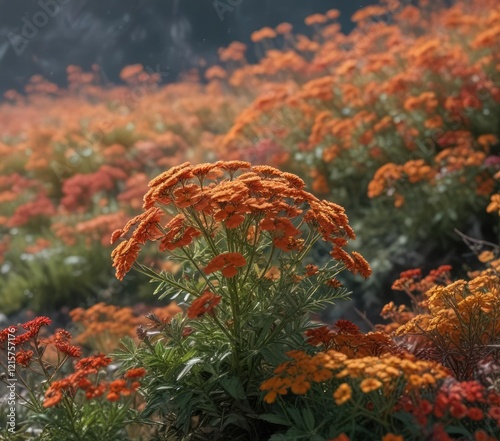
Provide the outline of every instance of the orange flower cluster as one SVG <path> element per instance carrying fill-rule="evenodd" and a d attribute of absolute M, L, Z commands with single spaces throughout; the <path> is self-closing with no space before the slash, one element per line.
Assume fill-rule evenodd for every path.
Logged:
<path fill-rule="evenodd" d="M 41 363 L 47 362 L 50 358 L 51 351 L 55 351 L 58 358 L 66 359 L 68 357 L 79 358 L 82 354 L 81 348 L 70 343 L 72 337 L 70 333 L 63 329 L 56 330 L 55 333 L 47 337 L 43 337 L 40 335 L 42 327 L 49 326 L 52 322 L 49 318 L 41 316 L 18 326 L 12 326 L 0 331 L 0 349 L 5 349 L 4 345 L 13 328 L 14 328 L 14 334 L 18 333 L 21 328 L 27 331 L 17 335 L 11 341 L 16 347 L 16 363 L 25 368 L 30 365 L 35 355 L 34 349 L 36 349 L 36 358 Z"/>
<path fill-rule="evenodd" d="M 49 326 L 52 322 L 52 320 L 45 316 L 41 316 L 20 325 L 22 329 L 27 330 L 23 334 L 17 335 L 13 341 L 13 345 L 19 346 L 26 342 L 30 340 L 37 340 L 40 331 L 43 326 Z M 0 345 L 6 341 L 4 338 L 0 338 Z M 3 330 L 1 335 L 5 336 L 7 330 Z M 14 327 L 18 330 L 20 328 Z"/>
<path fill-rule="evenodd" d="M 113 213 L 98 215 L 88 220 L 82 221 L 77 223 L 74 228 L 73 237 L 85 237 L 86 243 L 89 247 L 91 243 L 101 243 L 102 246 L 109 246 L 109 237 L 112 233 L 114 231 L 122 225 L 127 216 L 123 211 L 118 211 Z"/>
<path fill-rule="evenodd" d="M 253 166 L 243 161 L 221 161 L 214 164 L 203 164 L 195 166 L 187 163 L 174 167 L 158 176 L 149 183 L 149 190 L 144 197 L 144 212 L 127 223 L 124 228 L 114 232 L 111 239 L 112 243 L 128 234 L 135 227 L 131 237 L 118 245 L 112 254 L 117 277 L 121 280 L 135 262 L 142 245 L 148 241 L 160 241 L 160 250 L 172 250 L 189 246 L 196 237 L 203 237 L 210 243 L 213 234 L 224 231 L 239 235 L 241 243 L 248 243 L 251 236 L 252 246 L 265 237 L 269 238 L 273 246 L 285 252 L 300 251 L 303 246 L 302 231 L 296 225 L 302 222 L 307 225 L 324 241 L 332 245 L 331 257 L 343 263 L 349 271 L 369 277 L 371 268 L 359 253 L 348 254 L 344 249 L 349 239 L 354 239 L 355 235 L 349 224 L 343 208 L 331 202 L 320 200 L 304 190 L 304 183 L 298 176 L 267 166 Z M 224 277 L 234 277 L 239 269 L 246 265 L 246 257 L 241 251 L 229 251 L 215 256 L 204 266 L 206 275 L 220 270 Z M 165 226 L 160 225 L 165 211 L 176 214 Z"/>
<path fill-rule="evenodd" d="M 82 352 L 81 348 L 70 344 L 69 342 L 72 338 L 71 334 L 67 331 L 63 329 L 58 329 L 53 335 L 48 338 L 41 340 L 41 344 L 46 345 L 53 345 L 61 353 L 68 355 L 68 356 L 77 358 L 81 356 Z"/>
<path fill-rule="evenodd" d="M 207 291 L 192 302 L 190 306 L 187 311 L 187 316 L 191 319 L 200 317 L 206 313 L 210 314 L 213 313 L 214 308 L 218 305 L 222 297 L 211 293 Z"/>
<path fill-rule="evenodd" d="M 87 378 L 90 375 L 97 374 L 100 369 L 105 367 L 110 364 L 112 360 L 103 354 L 99 354 L 94 356 L 82 359 L 76 364 L 74 373 L 61 380 L 55 381 L 50 385 L 45 394 L 45 399 L 42 405 L 46 408 L 56 406 L 63 398 L 63 392 L 67 392 L 74 395 L 78 389 L 82 389 L 86 391 L 86 397 L 89 399 L 101 396 L 105 390 L 105 386 L 101 385 L 95 386 L 94 383 Z"/>
<path fill-rule="evenodd" d="M 229 278 L 233 277 L 238 273 L 238 268 L 246 266 L 246 260 L 244 256 L 239 253 L 224 253 L 215 257 L 208 263 L 204 269 L 205 274 L 210 274 L 217 271 L 221 271 L 223 276 Z"/>
<path fill-rule="evenodd" d="M 136 328 L 141 325 L 145 325 L 148 322 L 144 315 L 138 316 L 136 312 L 130 307 L 121 307 L 113 305 L 108 305 L 100 302 L 87 309 L 79 308 L 70 311 L 70 316 L 73 322 L 79 325 L 80 331 L 76 338 L 77 343 L 91 345 L 96 349 L 108 352 L 114 350 L 118 345 L 120 339 L 126 336 L 134 337 Z M 166 307 L 154 308 L 151 312 L 157 316 L 161 321 L 168 322 L 174 316 L 183 311 L 178 305 L 173 302 Z"/>
<path fill-rule="evenodd" d="M 342 353 L 346 355 L 350 358 L 358 358 L 370 356 L 379 356 L 386 353 L 396 354 L 401 353 L 392 339 L 386 334 L 379 332 L 362 333 L 356 325 L 346 320 L 338 320 L 332 330 L 327 326 L 323 326 L 305 331 L 308 343 L 314 346 L 320 345 L 322 351 L 334 350 Z"/>
<path fill-rule="evenodd" d="M 81 325 L 81 330 L 77 336 L 76 341 L 81 344 L 89 344 L 93 339 L 103 340 L 103 347 L 109 349 L 109 345 L 113 345 L 121 338 L 125 336 L 133 336 L 135 327 L 139 324 L 137 318 L 134 314 L 132 308 L 109 305 L 100 302 L 87 309 L 79 308 L 74 309 L 70 312 L 70 316 L 73 322 Z"/>
<path fill-rule="evenodd" d="M 423 277 L 420 269 L 419 268 L 407 270 L 400 274 L 400 278 L 395 281 L 392 286 L 392 290 L 403 291 L 410 293 L 417 292 L 424 293 L 436 285 L 445 285 L 451 283 L 450 274 L 452 267 L 449 265 L 443 265 L 435 269 L 430 271 L 427 276 Z"/>
<path fill-rule="evenodd" d="M 350 358 L 345 354 L 332 350 L 324 352 L 319 352 L 311 356 L 301 351 L 292 351 L 286 354 L 293 360 L 280 364 L 274 371 L 274 376 L 262 383 L 259 390 L 266 391 L 264 399 L 268 404 L 275 401 L 278 395 L 286 395 L 290 389 L 295 395 L 302 395 L 307 393 L 314 383 L 336 383 L 343 380 L 349 380 L 349 384 L 344 382 L 338 386 L 333 393 L 333 397 L 338 405 L 342 405 L 351 398 L 353 391 L 352 384 L 364 394 L 379 390 L 387 394 L 393 392 L 397 383 L 402 382 L 406 392 L 432 387 L 439 380 L 445 378 L 449 372 L 436 363 L 417 360 L 410 356 L 400 357 L 388 354 L 378 357 L 372 357 Z"/>
<path fill-rule="evenodd" d="M 280 145 L 290 158 L 300 157 L 305 170 L 311 170 L 312 188 L 330 193 L 338 200 L 337 194 L 351 194 L 354 182 L 361 181 L 359 198 L 367 190 L 370 198 L 383 197 L 393 199 L 395 207 L 401 207 L 413 193 L 423 189 L 424 194 L 416 193 L 422 199 L 443 191 L 441 187 L 459 190 L 466 183 L 470 192 L 488 196 L 494 189 L 491 177 L 496 170 L 486 158 L 497 141 L 495 119 L 500 101 L 500 90 L 495 79 L 500 61 L 494 39 L 498 26 L 498 9 L 492 0 L 475 0 L 471 2 L 458 1 L 453 7 L 434 10 L 422 0 L 420 8 L 399 3 L 367 7 L 355 13 L 352 19 L 360 25 L 349 35 L 342 34 L 336 23 L 331 23 L 338 15 L 338 10 L 306 17 L 306 23 L 315 28 L 313 37 L 280 38 L 290 29 L 280 25 L 275 32 L 268 28 L 253 34 L 254 42 L 262 41 L 265 54 L 256 65 L 228 66 L 228 84 L 251 91 L 258 91 L 252 104 L 240 113 L 224 140 L 225 154 L 238 158 L 263 142 Z M 285 165 L 295 170 L 301 166 L 289 161 Z M 475 118 L 482 111 L 486 117 Z"/>
<path fill-rule="evenodd" d="M 251 40 L 255 43 L 259 42 L 266 39 L 271 39 L 275 38 L 277 34 L 276 33 L 273 29 L 268 27 L 264 27 L 258 31 L 253 32 L 251 36 Z"/>
<path fill-rule="evenodd" d="M 368 196 L 371 198 L 379 196 L 384 192 L 395 194 L 395 206 L 401 206 L 405 199 L 398 193 L 393 193 L 398 185 L 399 181 L 405 180 L 413 184 L 422 181 L 432 182 L 435 178 L 436 172 L 433 168 L 426 164 L 424 160 L 412 160 L 408 161 L 402 165 L 398 165 L 391 163 L 386 164 L 377 170 L 372 180 L 368 186 Z"/>
<path fill-rule="evenodd" d="M 414 335 L 422 337 L 427 340 L 431 348 L 423 354 L 426 358 L 434 359 L 449 367 L 458 379 L 465 380 L 474 378 L 480 368 L 479 364 L 486 361 L 491 354 L 491 350 L 498 341 L 500 334 L 500 324 L 498 320 L 500 313 L 500 293 L 498 288 L 499 276 L 488 270 L 468 281 L 460 280 L 444 286 L 435 285 L 425 293 L 425 303 L 426 311 L 414 317 L 396 331 L 396 335 L 401 336 Z"/>
<path fill-rule="evenodd" d="M 397 308 L 393 300 L 383 307 L 380 314 L 382 318 L 391 320 L 389 324 L 379 324 L 375 325 L 375 329 L 388 335 L 393 335 L 395 331 L 405 324 L 415 316 L 415 313 L 407 308 L 405 305 L 399 305 Z"/>
<path fill-rule="evenodd" d="M 75 396 L 79 390 L 83 391 L 87 400 L 96 399 L 106 394 L 106 400 L 113 402 L 118 401 L 121 396 L 129 396 L 136 391 L 140 386 L 139 378 L 145 375 L 146 370 L 138 368 L 125 372 L 124 378 L 114 380 L 108 383 L 104 381 L 97 381 L 100 371 L 108 366 L 112 360 L 102 354 L 99 354 L 94 356 L 81 359 L 75 366 L 75 371 L 63 379 L 52 382 L 46 392 L 43 404 L 45 408 L 53 407 L 60 403 L 65 394 L 71 396 Z"/>
<path fill-rule="evenodd" d="M 491 201 L 489 205 L 487 207 L 487 212 L 489 213 L 494 212 L 498 212 L 499 217 L 500 215 L 500 194 L 496 193 L 491 196 Z"/>

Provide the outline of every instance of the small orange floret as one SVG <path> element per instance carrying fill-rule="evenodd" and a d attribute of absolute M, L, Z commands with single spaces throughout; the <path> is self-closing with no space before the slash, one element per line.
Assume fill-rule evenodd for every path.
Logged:
<path fill-rule="evenodd" d="M 222 297 L 214 294 L 208 291 L 193 301 L 191 305 L 187 311 L 187 315 L 190 319 L 197 318 L 207 313 L 213 313 L 214 308 L 220 303 Z"/>
<path fill-rule="evenodd" d="M 207 265 L 204 270 L 206 274 L 210 274 L 216 271 L 221 271 L 224 276 L 229 278 L 235 276 L 237 273 L 237 269 L 246 265 L 246 260 L 244 256 L 239 253 L 235 252 L 231 253 L 227 252 L 219 255 L 213 258 Z"/>

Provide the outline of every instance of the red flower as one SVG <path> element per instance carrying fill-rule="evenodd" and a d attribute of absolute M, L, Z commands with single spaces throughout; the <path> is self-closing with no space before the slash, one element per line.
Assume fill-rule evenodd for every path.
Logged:
<path fill-rule="evenodd" d="M 36 318 L 21 325 L 22 328 L 27 330 L 27 332 L 16 337 L 13 342 L 16 346 L 21 344 L 29 340 L 34 337 L 37 337 L 41 327 L 50 325 L 52 322 L 50 318 L 43 316 Z"/>
<path fill-rule="evenodd" d="M 319 273 L 319 270 L 317 266 L 312 264 L 307 264 L 305 270 L 306 268 L 306 275 L 309 276 L 313 276 Z"/>
<path fill-rule="evenodd" d="M 491 407 L 488 413 L 489 416 L 497 421 L 498 424 L 500 424 L 500 406 L 493 406 L 495 407 Z"/>
<path fill-rule="evenodd" d="M 31 350 L 26 351 L 22 350 L 20 350 L 16 355 L 16 363 L 24 367 L 27 367 L 31 361 L 31 359 L 33 355 L 33 351 Z"/>
<path fill-rule="evenodd" d="M 484 418 L 484 414 L 482 410 L 480 408 L 472 407 L 474 408 L 469 408 L 467 412 L 467 417 L 475 421 L 479 421 L 483 419 Z"/>
<path fill-rule="evenodd" d="M 216 271 L 221 271 L 223 276 L 228 278 L 232 277 L 236 275 L 239 267 L 242 267 L 246 265 L 246 260 L 244 256 L 237 252 L 228 253 L 230 252 L 219 255 L 213 258 L 207 265 L 204 270 L 206 274 L 210 274 Z"/>
<path fill-rule="evenodd" d="M 307 338 L 307 343 L 314 346 L 321 344 L 326 345 L 331 342 L 333 336 L 331 330 L 326 326 L 323 326 L 305 331 L 305 334 Z"/>
<path fill-rule="evenodd" d="M 43 341 L 44 344 L 52 344 L 61 352 L 75 358 L 82 356 L 82 351 L 80 347 L 74 346 L 69 343 L 72 337 L 70 333 L 62 329 L 58 329 L 53 336 Z"/>
<path fill-rule="evenodd" d="M 201 191 L 199 186 L 195 184 L 189 184 L 176 189 L 173 193 L 175 197 L 174 203 L 180 208 L 185 208 L 191 206 L 195 204 L 200 200 L 201 196 Z"/>
<path fill-rule="evenodd" d="M 92 370 L 96 371 L 101 368 L 108 366 L 112 362 L 111 358 L 106 356 L 103 354 L 98 354 L 93 356 L 81 359 L 75 366 L 76 370 Z"/>
<path fill-rule="evenodd" d="M 17 327 L 15 326 L 11 326 L 11 327 L 3 329 L 4 330 L 0 331 L 0 345 L 8 341 L 9 335 L 11 335 L 16 332 L 17 332 Z M 11 332 L 13 328 L 14 332 Z"/>
<path fill-rule="evenodd" d="M 338 330 L 339 335 L 340 334 L 344 334 L 355 335 L 360 334 L 360 332 L 359 327 L 350 321 L 348 320 L 338 320 L 335 324 L 335 326 Z"/>
<path fill-rule="evenodd" d="M 462 403 L 460 402 L 453 402 L 450 407 L 450 414 L 455 418 L 460 419 L 465 417 L 468 413 L 467 407 Z"/>
<path fill-rule="evenodd" d="M 124 373 L 124 378 L 130 379 L 134 379 L 143 377 L 146 373 L 146 371 L 144 368 L 140 367 L 141 368 L 136 368 L 130 369 Z"/>
<path fill-rule="evenodd" d="M 221 299 L 221 296 L 218 296 L 208 291 L 206 291 L 203 295 L 193 301 L 193 302 L 187 311 L 187 316 L 191 319 L 199 317 L 207 313 L 212 313 L 214 309 L 219 303 Z"/>

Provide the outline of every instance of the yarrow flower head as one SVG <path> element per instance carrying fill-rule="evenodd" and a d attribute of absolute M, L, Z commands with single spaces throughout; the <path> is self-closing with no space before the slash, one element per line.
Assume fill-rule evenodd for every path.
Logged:
<path fill-rule="evenodd" d="M 343 208 L 337 204 L 319 199 L 304 190 L 304 182 L 298 177 L 269 166 L 254 166 L 244 161 L 220 161 L 213 164 L 194 166 L 187 162 L 172 168 L 149 182 L 149 189 L 144 198 L 144 212 L 131 220 L 122 228 L 112 233 L 111 242 L 124 239 L 115 249 L 112 254 L 116 275 L 121 280 L 131 268 L 146 242 L 159 242 L 159 250 L 171 252 L 185 249 L 201 240 L 208 244 L 212 252 L 211 259 L 204 264 L 204 273 L 209 274 L 220 271 L 223 277 L 230 278 L 236 276 L 239 268 L 246 268 L 249 248 L 254 249 L 264 240 L 270 240 L 270 246 L 284 253 L 301 252 L 307 238 L 304 234 L 305 225 L 314 232 L 317 238 L 332 245 L 331 257 L 342 262 L 349 271 L 367 277 L 372 273 L 369 265 L 358 252 L 349 253 L 343 249 L 355 236 Z M 238 249 L 230 249 L 214 252 L 215 237 L 230 236 L 232 241 L 239 244 Z M 317 271 L 310 267 L 307 271 L 308 276 L 313 275 Z"/>

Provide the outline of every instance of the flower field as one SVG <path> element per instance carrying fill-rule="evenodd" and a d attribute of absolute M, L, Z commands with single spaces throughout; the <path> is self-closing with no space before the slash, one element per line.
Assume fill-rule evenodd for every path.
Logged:
<path fill-rule="evenodd" d="M 161 72 L 139 64 L 123 67 L 118 85 L 108 84 L 99 67 L 67 66 L 67 86 L 57 85 L 36 74 L 22 92 L 8 90 L 0 106 L 0 311 L 5 315 L 0 334 L 1 397 L 0 440 L 192 440 L 349 441 L 458 440 L 489 441 L 500 440 L 500 6 L 496 0 L 458 0 L 449 4 L 385 0 L 354 13 L 355 29 L 343 34 L 336 9 L 304 17 L 308 35 L 296 33 L 289 22 L 254 31 L 251 48 L 237 41 L 219 50 L 219 64 L 186 71 L 178 81 L 164 85 Z"/>

